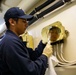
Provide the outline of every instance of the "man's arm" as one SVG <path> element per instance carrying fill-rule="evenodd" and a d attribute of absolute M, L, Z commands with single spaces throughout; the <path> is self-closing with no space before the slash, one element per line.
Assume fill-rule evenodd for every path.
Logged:
<path fill-rule="evenodd" d="M 28 48 L 28 50 L 31 60 L 36 60 L 42 53 L 46 45 L 47 44 L 43 44 L 41 40 L 39 44 L 36 49 L 35 47 L 35 50 L 32 50 L 32 48 Z"/>
<path fill-rule="evenodd" d="M 14 41 L 14 43 L 12 40 L 11 42 L 7 42 L 9 43 L 5 45 L 4 50 L 5 48 L 4 54 L 7 56 L 4 56 L 4 58 L 11 72 L 12 72 L 16 75 L 43 75 L 45 72 L 47 65 L 47 57 L 45 55 L 41 55 L 37 60 L 33 61 L 31 60 L 26 49 L 27 48 L 24 48 L 21 44 Z"/>

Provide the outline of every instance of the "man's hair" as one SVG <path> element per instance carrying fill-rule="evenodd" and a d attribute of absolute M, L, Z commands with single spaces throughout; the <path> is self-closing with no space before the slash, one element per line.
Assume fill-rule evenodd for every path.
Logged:
<path fill-rule="evenodd" d="M 52 30 L 56 29 L 59 34 L 61 31 L 61 29 L 59 27 L 53 26 L 51 28 L 50 26 L 49 32 Z"/>

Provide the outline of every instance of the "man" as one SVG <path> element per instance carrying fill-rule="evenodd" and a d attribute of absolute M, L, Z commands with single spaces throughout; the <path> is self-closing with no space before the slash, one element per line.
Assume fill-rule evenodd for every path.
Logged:
<path fill-rule="evenodd" d="M 52 54 L 52 48 L 51 46 L 47 44 L 45 48 L 45 46 L 42 42 L 42 40 L 38 46 L 39 47 L 35 49 L 38 51 L 33 52 L 35 53 L 28 51 L 28 48 L 26 47 L 25 46 L 21 40 L 20 41 L 19 35 L 23 34 L 27 27 L 28 26 L 27 21 L 29 21 L 34 17 L 30 15 L 26 15 L 23 10 L 18 8 L 19 7 L 13 7 L 9 9 L 8 9 L 5 14 L 4 17 L 5 22 L 7 29 L 7 30 L 4 36 L 0 42 L 0 75 L 44 75 L 47 65 L 48 56 L 49 58 Z"/>
<path fill-rule="evenodd" d="M 61 29 L 55 26 L 51 26 L 53 27 L 50 27 L 49 32 L 50 39 L 52 42 L 56 42 L 60 35 L 61 30 L 59 30 Z"/>

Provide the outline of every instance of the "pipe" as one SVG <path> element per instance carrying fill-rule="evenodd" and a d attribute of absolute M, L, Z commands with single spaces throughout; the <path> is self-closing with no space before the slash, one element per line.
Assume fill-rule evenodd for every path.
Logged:
<path fill-rule="evenodd" d="M 36 16 L 38 17 L 39 18 L 40 18 L 52 11 L 61 6 L 64 5 L 64 2 L 60 0 L 60 1 L 55 4 L 42 12 Z"/>
<path fill-rule="evenodd" d="M 45 2 L 33 10 L 30 14 L 30 15 L 34 15 L 35 13 L 39 11 L 43 8 L 50 4 L 51 3 L 55 1 L 56 0 L 49 0 Z"/>
<path fill-rule="evenodd" d="M 34 22 L 38 20 L 38 19 L 39 18 L 35 17 L 30 21 L 28 22 L 28 26 L 29 26 Z"/>
<path fill-rule="evenodd" d="M 70 0 L 60 0 L 53 5 L 47 9 L 37 14 L 36 15 L 36 16 L 38 19 L 53 11 L 54 10 L 68 2 L 72 1 Z M 34 9 L 36 10 L 34 10 L 29 14 L 33 14 L 38 13 L 36 11 L 38 11 L 42 9 L 43 7 L 43 5 L 40 9 L 40 5 L 38 9 L 38 7 L 36 8 Z M 32 24 L 33 23 L 32 19 L 29 23 L 30 26 L 31 22 L 32 20 Z M 34 22 L 35 22 L 35 21 L 34 20 Z"/>

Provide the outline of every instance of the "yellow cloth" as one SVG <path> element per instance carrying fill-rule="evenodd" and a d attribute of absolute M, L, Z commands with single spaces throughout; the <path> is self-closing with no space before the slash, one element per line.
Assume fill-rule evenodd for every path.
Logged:
<path fill-rule="evenodd" d="M 27 43 L 27 47 L 34 49 L 34 43 L 32 35 L 29 35 L 28 32 L 23 34 L 22 35 L 23 41 L 26 41 Z"/>

